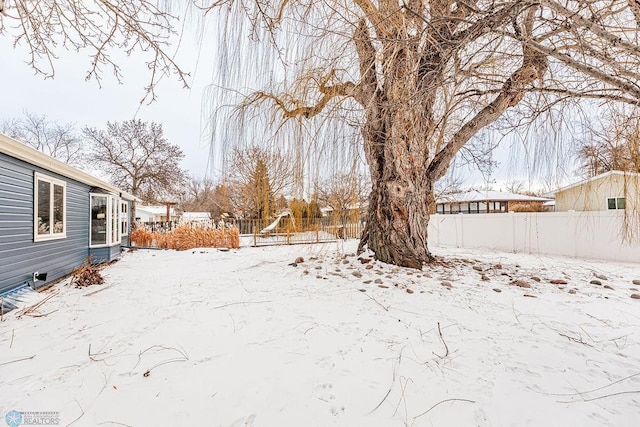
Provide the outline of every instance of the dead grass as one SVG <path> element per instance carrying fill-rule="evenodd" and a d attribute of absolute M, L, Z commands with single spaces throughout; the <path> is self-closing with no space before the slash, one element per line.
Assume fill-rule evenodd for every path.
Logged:
<path fill-rule="evenodd" d="M 136 229 L 131 233 L 130 238 L 132 244 L 141 247 L 154 247 L 158 248 L 184 250 L 201 247 L 214 247 L 239 248 L 239 231 L 237 228 L 223 229 L 213 229 L 193 228 L 189 226 L 179 226 L 174 230 L 165 234 L 159 233 L 155 233 L 142 229 Z"/>

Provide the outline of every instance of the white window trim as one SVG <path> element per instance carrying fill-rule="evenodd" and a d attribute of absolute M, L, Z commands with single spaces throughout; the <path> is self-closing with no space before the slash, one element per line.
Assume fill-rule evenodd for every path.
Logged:
<path fill-rule="evenodd" d="M 89 248 L 102 248 L 109 247 L 121 244 L 120 221 L 120 205 L 121 199 L 118 197 L 110 194 L 98 193 L 89 193 L 89 244 Z M 98 197 L 107 197 L 106 224 L 106 243 L 93 244 L 91 235 L 92 231 L 91 218 L 91 201 L 93 196 Z M 114 203 L 118 208 L 116 211 L 118 215 L 116 223 L 118 241 L 112 241 L 113 222 L 112 217 L 113 208 L 112 207 Z"/>
<path fill-rule="evenodd" d="M 605 200 L 607 210 L 622 210 L 626 209 L 626 198 L 624 197 L 618 196 L 620 197 L 606 197 L 606 202 Z M 625 208 L 622 208 L 618 207 L 618 199 L 624 199 L 625 201 Z M 615 204 L 615 209 L 610 209 L 609 206 L 609 200 L 610 200 L 613 199 Z"/>
<path fill-rule="evenodd" d="M 67 200 L 66 181 L 61 180 L 35 171 L 34 178 L 34 194 L 33 217 L 34 231 L 33 229 L 34 238 L 34 242 L 48 241 L 52 240 L 63 239 L 67 238 Z M 48 182 L 50 187 L 50 210 L 49 214 L 50 222 L 50 233 L 45 235 L 38 233 L 38 181 Z M 63 231 L 60 233 L 53 233 L 54 223 L 53 225 L 54 211 L 54 185 L 62 186 L 63 190 Z"/>
<path fill-rule="evenodd" d="M 120 203 L 120 227 L 122 227 L 122 223 L 125 222 L 126 226 L 124 231 L 123 233 L 121 229 L 121 239 L 122 241 L 122 236 L 128 236 L 129 226 L 129 221 L 130 203 L 125 200 L 121 200 Z M 128 207 L 127 208 L 127 212 L 123 212 L 122 208 L 124 206 Z"/>

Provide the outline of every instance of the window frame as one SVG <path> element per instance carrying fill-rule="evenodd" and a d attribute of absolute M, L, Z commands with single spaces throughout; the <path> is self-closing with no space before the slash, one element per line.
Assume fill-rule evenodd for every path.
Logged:
<path fill-rule="evenodd" d="M 35 172 L 33 184 L 34 189 L 33 220 L 34 229 L 33 230 L 33 238 L 34 242 L 38 242 L 62 239 L 67 239 L 67 182 L 39 172 Z M 49 184 L 49 230 L 48 234 L 41 234 L 38 232 L 39 226 L 39 207 L 38 192 L 39 182 L 45 182 Z M 54 233 L 55 190 L 55 186 L 61 186 L 63 191 L 62 198 L 62 231 L 58 233 Z"/>
<path fill-rule="evenodd" d="M 121 239 L 122 241 L 122 236 L 129 236 L 129 217 L 130 205 L 128 201 L 121 199 L 120 204 L 120 229 Z M 124 206 L 127 209 L 123 209 Z"/>
<path fill-rule="evenodd" d="M 90 192 L 89 197 L 89 248 L 100 248 L 109 247 L 122 244 L 122 237 L 120 229 L 121 225 L 120 220 L 121 199 L 117 196 L 111 194 Z M 94 197 L 107 198 L 105 217 L 105 243 L 93 244 L 92 231 L 93 227 L 92 220 L 92 202 Z M 114 212 L 117 216 L 117 218 L 113 218 Z M 114 239 L 114 231 L 116 231 L 115 236 L 118 239 Z"/>
<path fill-rule="evenodd" d="M 626 198 L 624 197 L 608 197 L 607 196 L 606 201 L 607 210 L 625 210 L 626 208 Z M 613 208 L 609 207 L 609 203 L 612 199 L 613 200 L 615 207 Z"/>

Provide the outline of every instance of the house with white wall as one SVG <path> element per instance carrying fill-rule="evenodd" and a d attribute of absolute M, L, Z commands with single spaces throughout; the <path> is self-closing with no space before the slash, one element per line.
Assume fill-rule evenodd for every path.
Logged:
<path fill-rule="evenodd" d="M 640 174 L 620 171 L 610 171 L 559 189 L 555 192 L 555 199 L 556 211 L 598 211 L 617 210 L 640 211 Z"/>

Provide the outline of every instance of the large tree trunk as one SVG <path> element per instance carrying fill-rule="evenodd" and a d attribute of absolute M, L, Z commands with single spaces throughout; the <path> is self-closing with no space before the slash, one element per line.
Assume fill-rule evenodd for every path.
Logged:
<path fill-rule="evenodd" d="M 428 234 L 427 230 L 429 219 L 429 205 L 433 200 L 433 192 L 432 183 L 427 181 L 419 183 L 409 182 L 398 177 L 396 181 L 374 185 L 369 202 L 367 222 L 360 243 L 361 248 L 366 244 L 368 248 L 374 252 L 377 260 L 397 265 L 421 269 L 423 264 L 431 262 L 433 258 L 429 251 L 427 242 Z"/>
<path fill-rule="evenodd" d="M 370 121 L 365 130 L 365 152 L 370 168 L 372 186 L 365 229 L 362 234 L 359 251 L 363 250 L 365 245 L 375 253 L 376 259 L 396 265 L 421 269 L 423 264 L 431 262 L 433 258 L 428 249 L 428 239 L 429 207 L 434 203 L 433 180 L 428 173 L 427 162 L 428 151 L 424 142 L 428 126 L 416 124 L 414 114 L 406 109 L 387 109 L 381 108 L 374 111 L 387 115 Z"/>

